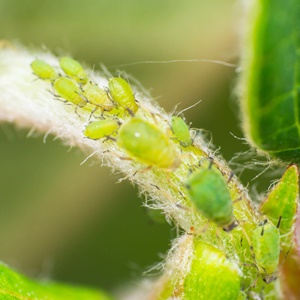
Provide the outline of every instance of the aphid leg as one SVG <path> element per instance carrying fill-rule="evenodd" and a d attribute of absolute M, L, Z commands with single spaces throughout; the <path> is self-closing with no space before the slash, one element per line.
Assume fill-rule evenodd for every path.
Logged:
<path fill-rule="evenodd" d="M 131 117 L 134 117 L 135 115 L 131 109 L 127 107 L 126 108 L 126 109 Z"/>
<path fill-rule="evenodd" d="M 160 188 L 158 186 L 151 183 L 149 184 L 154 187 L 158 190 L 160 190 Z"/>
<path fill-rule="evenodd" d="M 241 195 L 239 198 L 233 201 L 233 203 L 236 203 L 244 199 L 242 197 Z"/>
<path fill-rule="evenodd" d="M 152 166 L 148 166 L 144 168 L 139 170 L 135 171 L 133 175 L 134 176 L 138 173 L 145 173 L 151 170 L 152 168 Z"/>
<path fill-rule="evenodd" d="M 255 254 L 251 252 L 253 252 L 253 248 L 250 237 L 248 235 L 244 228 L 241 224 L 241 222 L 237 219 L 235 217 L 235 222 L 238 224 L 236 225 L 240 227 L 244 237 L 245 237 L 249 245 L 251 253 L 254 255 Z"/>
<path fill-rule="evenodd" d="M 227 183 L 228 185 L 234 176 L 234 173 L 232 172 L 231 172 L 229 177 L 227 181 Z"/>
<path fill-rule="evenodd" d="M 105 139 L 110 140 L 115 142 L 118 140 L 116 138 L 112 137 L 109 135 L 105 137 L 107 138 Z M 121 159 L 127 160 L 131 160 L 132 159 L 126 158 L 119 156 Z"/>
<path fill-rule="evenodd" d="M 82 119 L 83 118 L 79 115 L 78 110 L 78 106 L 75 107 L 75 112 L 77 116 L 78 116 L 81 121 Z"/>
<path fill-rule="evenodd" d="M 238 223 L 234 221 L 232 223 L 225 227 L 223 227 L 223 230 L 226 232 L 230 232 L 231 231 L 238 226 Z"/>
<path fill-rule="evenodd" d="M 211 157 L 209 157 L 210 162 L 209 165 L 208 169 L 211 169 L 213 165 L 214 161 L 215 160 Z"/>
<path fill-rule="evenodd" d="M 90 121 L 91 118 L 98 109 L 98 108 L 96 105 L 95 107 L 92 111 L 90 115 L 88 120 Z"/>

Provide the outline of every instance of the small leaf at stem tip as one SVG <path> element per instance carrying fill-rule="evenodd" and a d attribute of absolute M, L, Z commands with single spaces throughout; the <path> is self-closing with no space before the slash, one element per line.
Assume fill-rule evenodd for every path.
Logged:
<path fill-rule="evenodd" d="M 291 165 L 285 172 L 281 179 L 272 190 L 267 197 L 262 203 L 260 207 L 260 211 L 267 216 L 268 219 L 276 226 L 280 218 L 281 218 L 279 229 L 281 237 L 281 245 L 284 251 L 288 251 L 292 243 L 293 234 L 293 230 L 297 212 L 299 193 L 298 181 L 299 176 L 298 167 L 295 165 Z"/>

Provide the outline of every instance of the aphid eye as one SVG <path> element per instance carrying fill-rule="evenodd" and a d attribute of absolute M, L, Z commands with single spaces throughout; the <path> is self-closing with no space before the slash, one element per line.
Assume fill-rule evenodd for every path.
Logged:
<path fill-rule="evenodd" d="M 70 57 L 62 57 L 59 61 L 60 66 L 66 75 L 72 78 L 78 82 L 79 83 L 85 83 L 88 81 L 88 77 L 85 71 L 79 62 L 75 60 Z"/>
<path fill-rule="evenodd" d="M 58 76 L 58 75 L 54 68 L 50 65 L 44 61 L 39 59 L 35 59 L 30 65 L 33 72 L 36 75 L 41 79 L 48 80 L 55 80 Z"/>

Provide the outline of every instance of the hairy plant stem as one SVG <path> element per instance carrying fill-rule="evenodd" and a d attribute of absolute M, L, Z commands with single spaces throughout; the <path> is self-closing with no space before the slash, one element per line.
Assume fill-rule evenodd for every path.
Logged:
<path fill-rule="evenodd" d="M 144 205 L 154 209 L 160 209 L 165 213 L 167 220 L 171 221 L 181 230 L 187 234 L 194 228 L 193 235 L 175 241 L 171 251 L 164 265 L 167 273 L 184 278 L 189 271 L 188 258 L 193 255 L 193 250 L 188 240 L 192 240 L 194 236 L 200 236 L 203 241 L 217 247 L 231 260 L 235 261 L 241 271 L 241 285 L 245 288 L 249 287 L 257 276 L 257 268 L 248 266 L 255 263 L 250 247 L 249 236 L 262 218 L 252 206 L 247 191 L 240 183 L 222 159 L 212 150 L 199 130 L 195 129 L 190 130 L 194 145 L 187 147 L 183 147 L 174 139 L 177 149 L 182 161 L 179 168 L 172 172 L 154 168 L 143 172 L 147 166 L 140 163 L 134 159 L 123 159 L 126 155 L 113 140 L 96 141 L 85 138 L 82 132 L 89 121 L 90 112 L 84 109 L 78 109 L 75 114 L 75 108 L 60 101 L 53 96 L 50 82 L 39 80 L 32 74 L 30 63 L 36 58 L 42 59 L 54 66 L 59 66 L 57 58 L 48 52 L 28 50 L 20 46 L 14 47 L 2 47 L 0 54 L 0 121 L 13 123 L 18 127 L 27 128 L 32 131 L 39 132 L 45 136 L 51 134 L 62 140 L 66 145 L 79 147 L 88 155 L 117 171 L 121 172 L 124 176 L 134 184 L 139 186 L 141 194 L 146 194 Z M 185 188 L 186 179 L 194 168 L 206 168 L 210 157 L 226 179 L 232 178 L 228 184 L 234 205 L 234 215 L 239 225 L 229 233 L 222 230 L 206 219 L 197 211 L 189 200 Z M 132 85 L 140 107 L 137 115 L 149 121 L 171 136 L 170 123 L 171 116 L 158 106 L 143 88 L 136 82 L 136 86 Z M 110 74 L 88 70 L 90 79 L 100 86 L 107 87 L 107 78 Z M 125 123 L 131 116 L 120 117 L 120 122 Z M 156 297 L 151 293 L 152 300 Z"/>

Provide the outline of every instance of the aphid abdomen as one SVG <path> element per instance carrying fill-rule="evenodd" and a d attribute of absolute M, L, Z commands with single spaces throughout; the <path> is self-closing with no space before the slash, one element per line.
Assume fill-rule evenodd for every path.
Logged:
<path fill-rule="evenodd" d="M 42 60 L 38 59 L 37 59 L 33 61 L 30 66 L 35 75 L 37 75 L 40 79 L 49 80 L 55 80 L 58 76 L 58 75 L 54 68 L 50 65 Z"/>
<path fill-rule="evenodd" d="M 53 86 L 54 89 L 57 94 L 62 98 L 69 102 L 70 102 L 79 107 L 83 107 L 86 105 L 86 101 L 83 96 L 80 95 L 80 89 L 77 83 L 73 80 L 69 78 L 65 77 L 60 77 L 54 81 Z"/>
<path fill-rule="evenodd" d="M 182 118 L 177 116 L 173 116 L 171 119 L 171 128 L 175 137 L 180 143 L 183 147 L 188 147 L 192 145 L 192 140 L 190 136 L 189 128 L 188 126 Z"/>
<path fill-rule="evenodd" d="M 196 207 L 205 217 L 211 221 L 215 222 L 217 226 L 225 227 L 229 226 L 234 222 L 233 209 L 233 205 L 232 201 L 231 196 L 228 189 L 227 184 L 222 175 L 219 171 L 212 167 L 205 169 L 201 169 L 197 171 L 191 175 L 187 182 L 187 189 L 189 197 Z"/>
<path fill-rule="evenodd" d="M 264 274 L 264 272 L 266 276 L 272 276 L 276 272 L 279 263 L 280 249 L 280 234 L 278 228 L 270 223 L 265 224 L 265 225 L 257 227 L 253 232 L 252 239 L 253 245 L 253 249 L 255 256 L 256 263 L 259 269 L 260 273 Z"/>
<path fill-rule="evenodd" d="M 66 75 L 72 78 L 78 82 L 83 84 L 87 82 L 88 81 L 88 77 L 85 71 L 79 62 L 75 60 L 70 57 L 63 57 L 59 60 L 60 66 Z"/>
<path fill-rule="evenodd" d="M 106 111 L 110 111 L 115 107 L 113 103 L 110 99 L 105 90 L 94 84 L 90 83 L 83 86 L 83 94 L 89 103 L 98 107 L 102 110 Z"/>
<path fill-rule="evenodd" d="M 116 132 L 119 127 L 119 125 L 116 121 L 112 120 L 98 120 L 100 121 L 95 121 L 88 124 L 85 129 L 84 134 L 87 137 L 91 139 L 98 139 L 106 137 L 111 135 L 115 132 Z"/>
<path fill-rule="evenodd" d="M 138 106 L 135 100 L 133 92 L 131 87 L 127 81 L 120 77 L 114 77 L 109 80 L 108 86 L 109 88 L 109 92 L 114 102 L 123 107 L 130 110 L 134 115 L 138 111 Z"/>
<path fill-rule="evenodd" d="M 155 126 L 139 118 L 132 118 L 120 128 L 117 140 L 118 145 L 127 152 L 127 153 L 131 158 L 135 158 L 140 161 L 150 166 L 166 169 L 176 169 L 180 163 L 180 159 L 174 146 L 168 137 Z"/>

